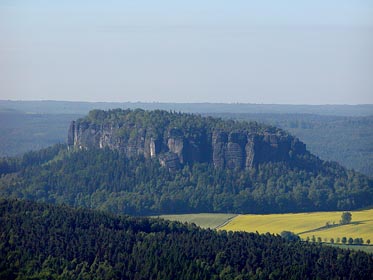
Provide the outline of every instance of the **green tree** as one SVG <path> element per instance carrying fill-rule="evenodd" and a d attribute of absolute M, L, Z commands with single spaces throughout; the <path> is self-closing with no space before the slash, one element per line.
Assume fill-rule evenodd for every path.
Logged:
<path fill-rule="evenodd" d="M 343 212 L 341 216 L 340 224 L 344 225 L 345 224 L 349 224 L 351 222 L 352 218 L 352 214 L 349 212 Z"/>
<path fill-rule="evenodd" d="M 294 233 L 290 231 L 282 231 L 281 233 L 281 237 L 288 241 L 299 241 L 300 239 L 300 237 Z"/>
<path fill-rule="evenodd" d="M 369 245 L 370 245 L 370 239 L 367 239 L 366 243 Z"/>
<path fill-rule="evenodd" d="M 363 238 L 355 238 L 354 240 L 354 244 L 358 245 L 362 245 L 364 243 Z"/>
<path fill-rule="evenodd" d="M 351 236 L 348 240 L 348 244 L 351 245 L 354 243 L 353 237 L 352 239 Z"/>
<path fill-rule="evenodd" d="M 342 240 L 341 240 L 343 244 L 346 244 L 347 240 L 347 238 L 346 237 L 342 237 Z"/>

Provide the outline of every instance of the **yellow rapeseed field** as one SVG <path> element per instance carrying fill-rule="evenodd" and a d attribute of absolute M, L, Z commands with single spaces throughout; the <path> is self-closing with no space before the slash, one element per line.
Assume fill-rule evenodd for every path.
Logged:
<path fill-rule="evenodd" d="M 246 215 L 238 215 L 220 229 L 224 230 L 241 231 L 265 233 L 268 232 L 278 234 L 284 231 L 291 231 L 299 235 L 303 239 L 315 237 L 316 238 L 321 237 L 323 241 L 329 241 L 332 237 L 335 241 L 338 237 L 355 238 L 363 238 L 364 242 L 369 239 L 373 244 L 373 209 L 361 211 L 350 211 L 352 215 L 352 220 L 350 224 L 346 225 L 338 225 L 341 218 L 342 212 L 323 212 L 307 213 L 285 214 L 254 215 L 250 214 Z M 332 226 L 324 227 L 328 222 Z"/>

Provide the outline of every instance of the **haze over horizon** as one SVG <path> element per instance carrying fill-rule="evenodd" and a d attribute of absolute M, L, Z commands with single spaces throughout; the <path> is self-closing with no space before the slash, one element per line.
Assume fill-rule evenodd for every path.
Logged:
<path fill-rule="evenodd" d="M 280 1 L 191 1 L 180 3 L 168 0 L 152 1 L 89 1 L 85 0 L 54 2 L 44 0 L 14 1 L 0 1 L 0 99 L 23 100 L 60 100 L 102 102 L 187 102 L 281 104 L 373 104 L 373 2 L 366 0 L 314 1 L 306 3 L 293 0 Z"/>

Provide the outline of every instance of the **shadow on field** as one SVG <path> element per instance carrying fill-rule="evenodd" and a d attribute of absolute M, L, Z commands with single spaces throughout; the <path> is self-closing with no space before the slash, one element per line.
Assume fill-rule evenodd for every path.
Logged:
<path fill-rule="evenodd" d="M 357 221 L 351 222 L 347 224 L 335 224 L 327 225 L 314 229 L 313 229 L 306 231 L 298 233 L 299 235 L 302 234 L 310 233 L 315 232 L 321 231 L 333 228 L 341 227 L 349 225 L 360 225 L 365 224 L 370 221 L 373 221 L 371 220 L 363 220 L 361 221 Z"/>

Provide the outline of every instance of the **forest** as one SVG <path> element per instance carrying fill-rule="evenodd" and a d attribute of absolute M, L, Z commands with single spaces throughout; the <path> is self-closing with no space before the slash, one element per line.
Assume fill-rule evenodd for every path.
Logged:
<path fill-rule="evenodd" d="M 157 219 L 123 216 L 116 216 L 101 212 L 82 209 L 73 209 L 66 206 L 55 206 L 27 201 L 0 199 L 0 256 L 0 279 L 7 279 L 228 279 L 373 279 L 373 256 L 365 253 L 339 249 L 314 243 L 295 241 L 287 241 L 278 235 L 208 230 L 202 229 L 192 224 L 185 224 Z"/>
<path fill-rule="evenodd" d="M 57 145 L 40 151 L 27 153 L 21 158 L 3 158 L 0 162 L 0 196 L 7 198 L 19 198 L 51 203 L 64 204 L 76 207 L 85 207 L 103 210 L 121 214 L 141 215 L 207 212 L 244 213 L 276 213 L 330 210 L 350 210 L 372 205 L 373 199 L 372 180 L 356 172 L 347 170 L 336 163 L 321 161 L 314 157 L 299 159 L 296 165 L 280 162 L 261 164 L 249 170 L 218 169 L 207 163 L 193 163 L 173 172 L 164 167 L 155 159 L 145 159 L 144 157 L 128 158 L 118 151 L 108 149 L 68 150 L 65 145 Z"/>

